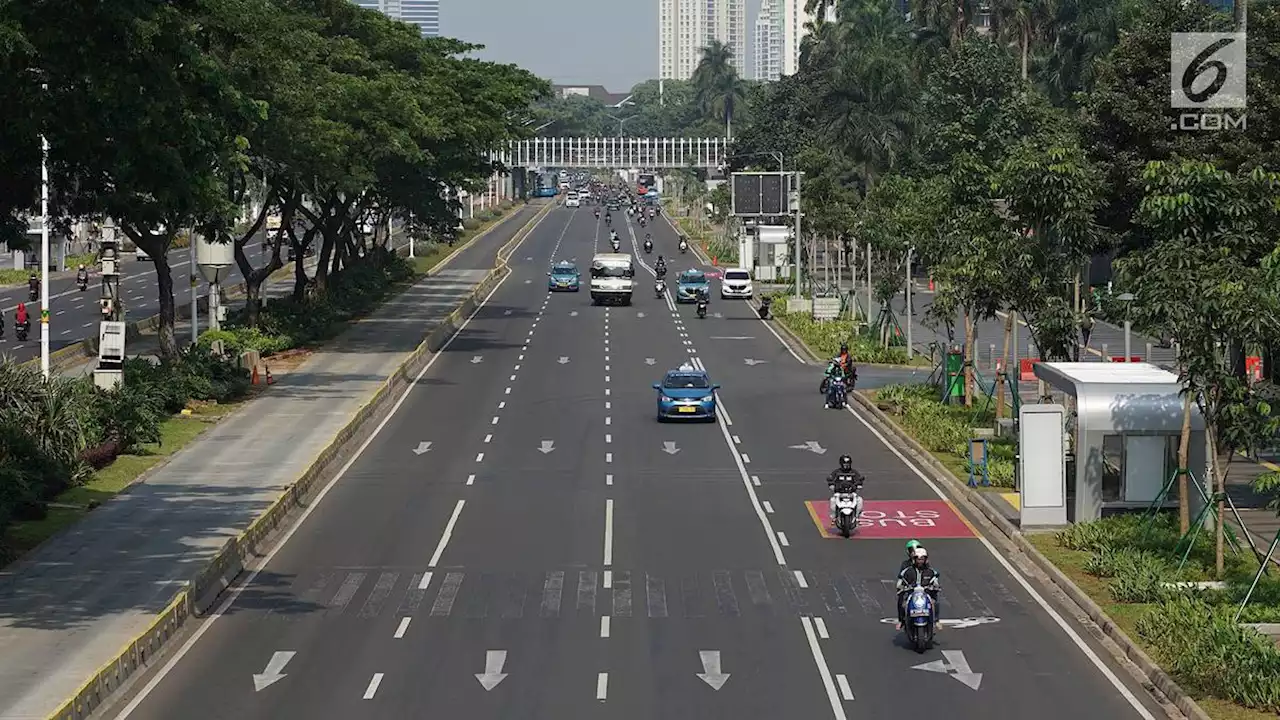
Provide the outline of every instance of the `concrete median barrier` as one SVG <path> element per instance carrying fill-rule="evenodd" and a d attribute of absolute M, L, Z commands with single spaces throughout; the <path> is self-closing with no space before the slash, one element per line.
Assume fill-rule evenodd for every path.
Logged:
<path fill-rule="evenodd" d="M 287 525 L 295 511 L 300 510 L 316 488 L 335 475 L 351 459 L 431 359 L 461 328 L 510 272 L 507 263 L 511 253 L 550 212 L 551 204 L 531 217 L 517 233 L 498 252 L 496 265 L 458 307 L 428 332 L 422 341 L 359 409 L 292 484 L 238 536 L 230 540 L 176 595 L 151 626 L 83 684 L 79 690 L 49 720 L 85 720 L 140 669 L 145 668 L 191 616 L 203 616 L 216 607 L 220 596 L 250 564 L 269 547 L 276 531 Z"/>

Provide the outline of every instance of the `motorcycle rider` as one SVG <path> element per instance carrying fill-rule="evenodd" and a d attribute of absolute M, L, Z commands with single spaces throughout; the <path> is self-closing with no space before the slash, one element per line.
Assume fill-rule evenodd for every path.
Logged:
<path fill-rule="evenodd" d="M 89 277 L 86 267 L 82 264 L 79 264 L 77 272 L 77 283 L 84 285 L 88 283 Z"/>
<path fill-rule="evenodd" d="M 909 596 L 916 585 L 922 586 L 930 596 L 933 602 L 935 616 L 940 616 L 938 601 L 940 575 L 929 563 L 927 550 L 918 544 L 912 551 L 911 564 L 900 571 L 897 579 L 898 601 L 898 618 L 897 629 L 901 630 L 905 621 L 906 605 Z"/>
<path fill-rule="evenodd" d="M 839 459 L 839 467 L 828 476 L 827 481 L 831 494 L 829 505 L 829 515 L 833 526 L 836 516 L 838 495 L 858 492 L 865 483 L 865 478 L 853 468 L 851 456 L 844 454 Z"/>
<path fill-rule="evenodd" d="M 18 303 L 15 312 L 15 330 L 20 328 L 29 329 L 29 319 L 25 303 Z"/>
<path fill-rule="evenodd" d="M 40 290 L 40 279 L 33 271 L 29 277 L 28 283 L 29 291 L 32 297 L 33 298 L 39 294 Z"/>
<path fill-rule="evenodd" d="M 846 381 L 852 377 L 852 359 L 849 350 L 848 342 L 842 342 L 840 348 L 839 354 L 837 355 L 837 359 L 846 376 Z"/>
<path fill-rule="evenodd" d="M 906 556 L 899 569 L 899 575 L 908 568 L 912 566 L 914 562 L 914 550 L 922 546 L 919 540 L 913 539 L 906 542 Z"/>
<path fill-rule="evenodd" d="M 661 279 L 665 278 L 666 270 L 667 270 L 665 260 L 663 256 L 659 254 L 655 266 L 655 272 L 658 278 Z"/>

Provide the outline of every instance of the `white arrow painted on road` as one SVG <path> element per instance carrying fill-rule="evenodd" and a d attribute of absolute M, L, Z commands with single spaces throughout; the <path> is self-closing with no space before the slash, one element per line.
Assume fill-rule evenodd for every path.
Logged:
<path fill-rule="evenodd" d="M 643 312 L 638 312 L 637 315 L 638 318 L 643 318 L 645 317 L 645 313 Z"/>
<path fill-rule="evenodd" d="M 975 691 L 979 689 L 983 675 L 982 673 L 973 673 L 962 651 L 943 650 L 944 660 L 937 660 L 919 665 L 913 666 L 913 669 L 923 670 L 931 672 L 944 673 L 950 675 Z"/>
<path fill-rule="evenodd" d="M 282 671 L 287 664 L 297 653 L 292 651 L 276 651 L 271 657 L 262 673 L 252 675 L 256 693 L 263 690 L 286 676 Z"/>
<path fill-rule="evenodd" d="M 526 261 L 532 261 L 533 259 L 533 257 L 531 256 L 527 256 L 526 259 Z"/>
<path fill-rule="evenodd" d="M 803 444 L 788 446 L 792 449 L 807 450 L 821 455 L 828 451 L 820 445 L 817 441 L 810 440 Z"/>
<path fill-rule="evenodd" d="M 507 651 L 503 650 L 487 650 L 485 664 L 485 672 L 474 675 L 486 691 L 490 691 L 509 675 L 502 672 L 506 661 Z"/>
<path fill-rule="evenodd" d="M 538 450 L 544 454 L 548 454 L 554 450 L 554 441 L 543 440 Z"/>
<path fill-rule="evenodd" d="M 532 280 L 530 279 L 526 279 L 524 282 L 524 284 L 531 284 Z"/>
<path fill-rule="evenodd" d="M 570 315 L 571 317 L 575 317 L 579 315 L 578 311 L 571 311 Z"/>
<path fill-rule="evenodd" d="M 667 441 L 663 443 L 663 451 L 670 455 L 674 455 L 680 451 L 675 442 Z"/>
<path fill-rule="evenodd" d="M 723 317 L 722 313 L 717 312 L 713 314 L 713 317 L 718 319 Z"/>
<path fill-rule="evenodd" d="M 412 451 L 417 455 L 421 455 L 427 452 L 431 449 L 432 442 L 420 442 L 416 448 Z"/>
<path fill-rule="evenodd" d="M 953 619 L 938 619 L 938 626 L 955 629 L 964 629 L 987 624 L 992 624 L 1000 622 L 1000 618 L 992 616 L 975 616 Z M 895 624 L 898 622 L 897 618 L 890 617 L 888 618 L 882 618 L 880 622 L 886 624 Z"/>
<path fill-rule="evenodd" d="M 569 358 L 565 356 L 560 356 L 557 362 L 560 364 L 566 364 L 570 362 Z"/>
<path fill-rule="evenodd" d="M 657 361 L 653 358 L 645 358 L 645 364 L 648 365 L 654 365 Z"/>
<path fill-rule="evenodd" d="M 767 362 L 767 361 L 753 359 L 751 358 L 745 358 L 744 361 L 745 364 L 753 367 L 759 364 L 763 364 Z"/>
<path fill-rule="evenodd" d="M 471 364 L 480 364 L 483 360 L 482 356 L 477 355 L 472 357 L 470 361 Z"/>
<path fill-rule="evenodd" d="M 714 690 L 718 691 L 723 687 L 731 675 L 722 672 L 721 651 L 699 651 L 703 672 L 697 674 L 697 677 L 704 681 Z"/>

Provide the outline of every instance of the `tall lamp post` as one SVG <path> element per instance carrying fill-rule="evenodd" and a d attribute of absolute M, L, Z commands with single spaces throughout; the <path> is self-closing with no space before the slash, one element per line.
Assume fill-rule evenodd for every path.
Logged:
<path fill-rule="evenodd" d="M 41 137 L 41 298 L 41 367 L 43 376 L 47 381 L 50 376 L 50 342 L 49 279 L 50 245 L 49 222 L 49 186 L 48 159 L 49 145 L 46 137 L 42 132 Z M 47 91 L 47 84 L 42 88 Z"/>
<path fill-rule="evenodd" d="M 1132 357 L 1131 348 L 1131 325 L 1130 312 L 1132 303 L 1135 299 L 1135 294 L 1126 292 L 1117 296 L 1116 299 L 1125 303 L 1126 309 L 1123 329 L 1124 335 L 1124 352 L 1125 362 L 1130 362 Z"/>

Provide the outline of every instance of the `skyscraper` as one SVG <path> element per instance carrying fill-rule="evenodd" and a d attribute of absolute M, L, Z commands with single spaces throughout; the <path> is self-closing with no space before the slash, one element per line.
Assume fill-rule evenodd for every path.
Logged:
<path fill-rule="evenodd" d="M 439 0 L 355 0 L 356 4 L 365 8 L 377 10 L 394 19 L 417 26 L 424 37 L 434 37 L 439 35 Z"/>
<path fill-rule="evenodd" d="M 781 16 L 779 12 L 779 0 L 762 0 L 761 9 L 757 17 L 753 31 L 753 40 L 752 44 L 753 58 L 752 77 L 757 80 L 772 81 L 779 79 L 782 71 L 781 61 L 782 55 L 782 33 Z"/>
<path fill-rule="evenodd" d="M 740 73 L 744 73 L 747 49 L 745 13 L 745 0 L 659 0 L 659 78 L 686 80 L 690 78 L 701 57 L 702 51 L 712 40 L 720 40 L 734 51 L 734 64 Z"/>
<path fill-rule="evenodd" d="M 815 16 L 805 11 L 806 0 L 781 0 L 783 9 L 782 28 L 782 75 L 790 75 L 796 73 L 799 68 L 800 48 L 802 39 L 809 33 L 805 25 L 816 20 Z M 835 13 L 834 8 L 829 8 L 825 20 L 833 21 Z"/>

